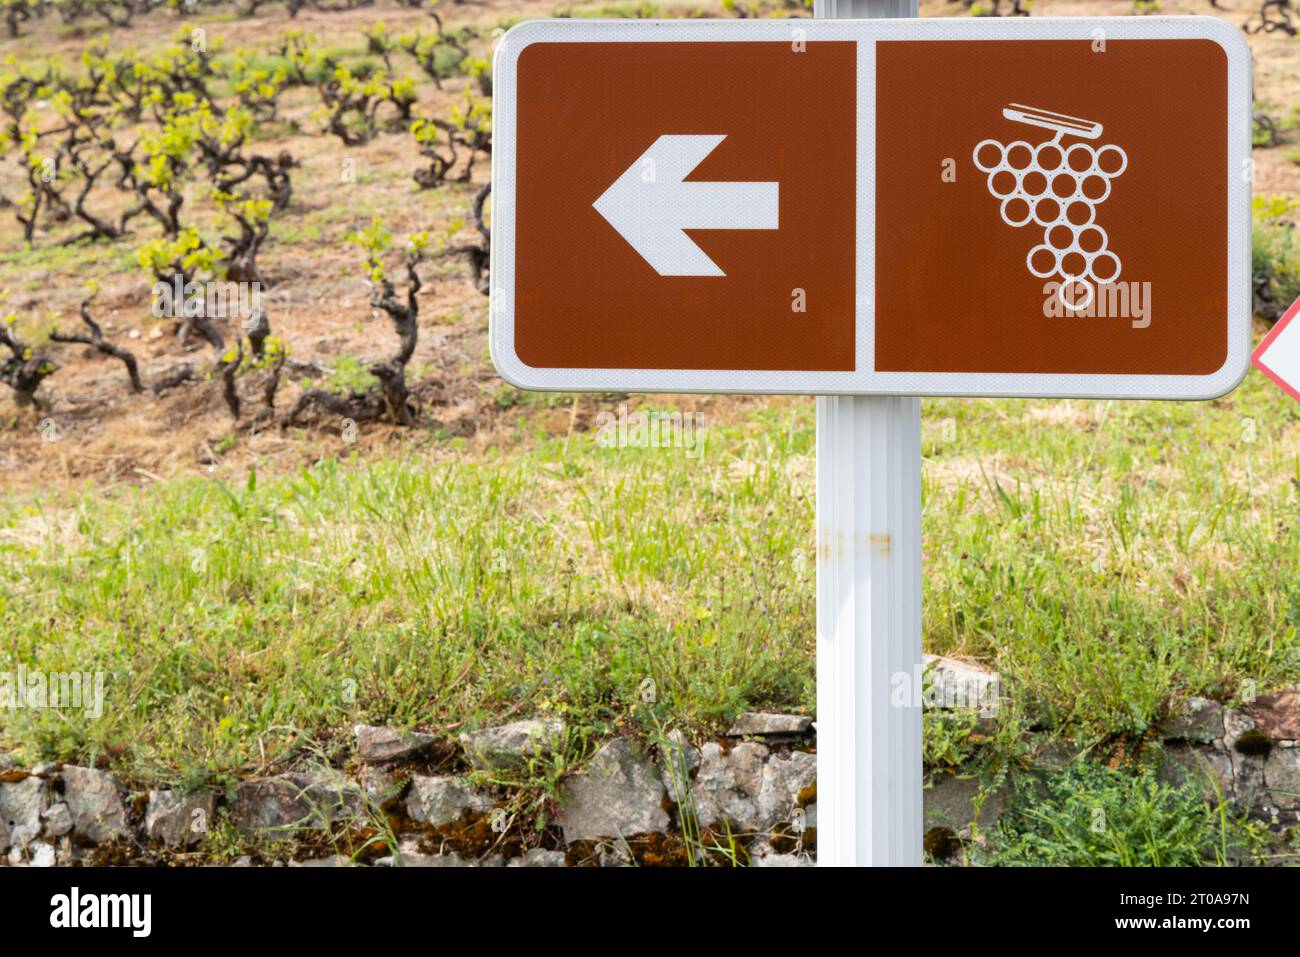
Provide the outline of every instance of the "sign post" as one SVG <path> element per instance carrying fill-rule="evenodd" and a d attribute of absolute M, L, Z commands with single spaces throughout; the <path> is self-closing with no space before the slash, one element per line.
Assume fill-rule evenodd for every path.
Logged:
<path fill-rule="evenodd" d="M 817 396 L 818 860 L 821 865 L 919 865 L 922 856 L 920 395 L 1207 399 L 1234 389 L 1249 367 L 1251 310 L 1250 227 L 1251 82 L 1249 49 L 1239 30 L 1210 17 L 920 19 L 915 0 L 817 0 L 814 20 L 534 21 L 513 27 L 497 46 L 494 71 L 493 232 L 490 346 L 498 373 L 519 388 L 558 391 L 781 393 Z M 1289 370 L 1290 339 L 1263 358 Z"/>
<path fill-rule="evenodd" d="M 816 398 L 817 630 L 817 866 L 919 865 L 922 860 L 923 820 L 922 717 L 919 692 L 895 698 L 894 676 L 918 681 L 921 671 L 921 480 L 920 399 L 912 396 L 830 396 Z M 862 19 L 918 16 L 918 0 L 816 0 L 816 18 Z"/>

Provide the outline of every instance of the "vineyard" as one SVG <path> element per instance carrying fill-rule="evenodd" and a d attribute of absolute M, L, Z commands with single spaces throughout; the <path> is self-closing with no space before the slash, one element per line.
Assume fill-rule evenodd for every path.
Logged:
<path fill-rule="evenodd" d="M 353 437 L 368 422 L 409 428 L 425 410 L 457 401 L 455 348 L 421 354 L 421 306 L 441 310 L 446 338 L 465 347 L 461 361 L 480 360 L 480 328 L 490 257 L 491 35 L 504 24 L 447 26 L 438 8 L 398 7 L 389 27 L 375 15 L 344 28 L 324 18 L 348 15 L 350 7 L 310 6 L 331 33 L 331 43 L 294 24 L 310 19 L 298 3 L 285 8 L 285 28 L 258 46 L 236 46 L 219 24 L 258 13 L 258 6 L 222 15 L 184 5 L 165 12 L 130 3 L 7 5 L 10 31 L 41 32 L 54 16 L 72 27 L 71 57 L 8 55 L 1 71 L 0 212 L 11 225 L 5 232 L 5 312 L 0 341 L 8 352 L 0 373 L 20 418 L 36 416 L 42 441 L 76 432 L 81 445 L 119 419 L 142 415 L 166 432 L 173 416 L 210 416 L 214 402 L 230 420 L 226 427 L 210 421 L 198 455 L 215 459 L 246 436 L 311 424 Z M 355 300 L 354 340 L 313 350 L 298 339 L 304 306 L 328 300 L 345 309 Z M 160 463 L 146 454 L 138 462 L 127 453 L 113 474 Z M 309 249 L 329 247 L 329 269 Z M 141 34 L 149 40 L 142 50 L 129 45 Z M 114 363 L 115 376 L 89 357 Z"/>
<path fill-rule="evenodd" d="M 811 16 L 802 0 L 571 3 L 561 0 L 0 0 L 0 605 L 1 657 L 33 670 L 106 674 L 103 714 L 0 710 L 0 784 L 111 771 L 127 795 L 216 793 L 222 817 L 234 794 L 308 763 L 355 771 L 366 739 L 416 730 L 431 740 L 402 772 L 471 774 L 457 736 L 525 722 L 563 721 L 565 740 L 550 759 L 489 776 L 515 854 L 554 848 L 557 797 L 601 749 L 638 739 L 662 756 L 670 730 L 704 743 L 706 769 L 756 753 L 716 743 L 745 711 L 810 718 L 815 704 L 814 421 L 807 397 L 522 394 L 495 375 L 487 339 L 492 234 L 492 50 L 499 35 L 520 19 Z M 1088 788 L 1140 819 L 1169 720 L 1193 697 L 1230 710 L 1300 680 L 1300 409 L 1255 372 L 1233 394 L 1205 403 L 931 399 L 923 403 L 924 650 L 993 671 L 1009 691 L 995 727 L 966 715 L 925 713 L 926 774 L 1005 790 L 1018 772 L 1061 753 L 1081 762 L 1052 787 L 1062 807 Z M 1255 59 L 1255 341 L 1300 292 L 1300 19 L 1291 0 L 1150 3 L 1127 0 L 960 0 L 922 3 L 922 16 L 1053 16 L 1212 13 L 1245 30 Z M 1008 147 L 975 157 L 961 157 L 999 182 L 1005 221 L 1043 238 L 1044 276 L 1092 234 L 1052 235 L 1067 211 Z M 1217 840 L 1300 858 L 1300 824 L 1281 834 L 1242 815 L 1198 827 L 1165 861 L 1204 860 Z M 662 410 L 704 427 L 691 452 L 599 438 Z M 1044 851 L 1034 835 L 980 848 L 966 829 L 952 853 L 1079 863 L 1072 849 Z M 233 860 L 260 847 L 226 820 L 201 847 L 205 859 Z M 1134 174 L 1098 153 L 1087 160 L 1120 188 Z M 795 773 L 779 730 L 764 773 Z M 1180 791 L 1171 822 L 1205 801 Z M 1020 824 L 1040 820 L 1034 792 Z M 566 838 L 571 860 L 591 849 Z"/>
<path fill-rule="evenodd" d="M 484 333 L 491 244 L 491 51 L 494 38 L 524 15 L 693 16 L 708 9 L 401 2 L 381 9 L 370 0 L 239 4 L 140 0 L 5 0 L 8 42 L 0 53 L 0 281 L 6 442 L 0 445 L 0 484 L 22 484 L 22 461 L 42 460 L 45 477 L 133 480 L 198 468 L 294 465 L 340 451 L 461 440 L 485 443 L 529 401 L 498 382 L 488 368 Z M 1283 73 L 1298 63 L 1285 26 L 1265 26 L 1290 14 L 1285 2 L 1241 15 L 1244 28 L 1268 39 L 1268 55 Z M 1257 118 L 1260 135 L 1271 137 L 1286 185 L 1293 185 L 1295 165 L 1284 158 L 1295 113 L 1262 110 Z M 585 426 L 592 413 L 554 399 L 535 411 L 544 428 Z M 713 16 L 808 15 L 800 0 L 783 4 L 723 4 Z M 975 16 L 1025 13 L 974 6 Z M 1063 5 L 1059 13 L 1116 12 Z M 1260 180 L 1276 179 L 1271 161 Z"/>

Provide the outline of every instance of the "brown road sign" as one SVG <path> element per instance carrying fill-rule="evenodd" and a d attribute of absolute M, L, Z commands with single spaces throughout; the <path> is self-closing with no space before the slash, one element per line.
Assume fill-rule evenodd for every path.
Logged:
<path fill-rule="evenodd" d="M 530 22 L 510 30 L 497 50 L 491 334 L 494 361 L 503 376 L 524 388 L 573 390 L 1011 395 L 1203 398 L 1233 389 L 1249 365 L 1250 59 L 1241 33 L 1216 18 L 1056 20 Z"/>

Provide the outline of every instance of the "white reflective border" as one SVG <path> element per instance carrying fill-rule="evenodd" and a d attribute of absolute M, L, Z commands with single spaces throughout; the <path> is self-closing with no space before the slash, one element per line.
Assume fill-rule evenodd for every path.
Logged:
<path fill-rule="evenodd" d="M 490 350 L 500 376 L 521 389 L 554 391 L 839 394 L 1186 399 L 1212 399 L 1237 387 L 1249 368 L 1251 316 L 1251 56 L 1245 36 L 1228 22 L 1212 17 L 902 19 L 896 20 L 742 20 L 598 21 L 575 19 L 529 21 L 515 26 L 499 41 L 494 62 L 493 236 L 491 261 Z M 1209 375 L 875 372 L 874 348 L 875 44 L 876 40 L 1092 40 L 1099 29 L 1107 40 L 1209 39 L 1219 44 L 1227 56 L 1228 109 L 1226 189 L 1228 194 L 1228 353 L 1224 366 Z M 528 44 L 546 42 L 789 41 L 796 29 L 808 40 L 858 40 L 857 263 L 856 368 L 855 372 L 537 368 L 521 362 L 514 349 L 516 64 Z"/>

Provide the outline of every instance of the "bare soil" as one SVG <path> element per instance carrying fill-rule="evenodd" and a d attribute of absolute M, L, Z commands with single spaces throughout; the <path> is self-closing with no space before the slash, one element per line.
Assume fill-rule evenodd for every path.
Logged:
<path fill-rule="evenodd" d="M 408 373 L 422 408 L 415 428 L 363 422 L 353 435 L 335 416 L 319 415 L 291 429 L 249 413 L 237 424 L 223 404 L 212 351 L 195 341 L 184 351 L 176 339 L 177 323 L 150 315 L 150 282 L 132 261 L 132 250 L 156 233 L 143 223 L 121 243 L 61 246 L 79 228 L 71 223 L 46 223 L 29 252 L 10 210 L 0 210 L 0 279 L 24 336 L 52 357 L 59 367 L 43 388 L 43 408 L 18 407 L 7 389 L 0 397 L 0 489 L 14 493 L 156 481 L 187 474 L 237 476 L 252 467 L 264 472 L 292 471 L 325 457 L 389 455 L 474 456 L 490 446 L 521 442 L 538 429 L 554 435 L 590 428 L 596 409 L 618 402 L 620 396 L 524 397 L 497 378 L 488 357 L 486 299 L 474 286 L 461 258 L 439 258 L 427 265 L 421 299 L 420 341 Z M 267 283 L 264 300 L 274 334 L 286 342 L 291 358 L 276 405 L 280 413 L 290 408 L 305 385 L 325 382 L 342 354 L 367 362 L 390 354 L 397 342 L 386 316 L 370 308 L 362 250 L 345 238 L 379 214 L 396 237 L 421 230 L 442 231 L 455 219 L 468 220 L 474 194 L 490 173 L 480 161 L 470 183 L 422 191 L 411 178 L 421 159 L 408 131 L 384 133 L 361 147 L 347 147 L 315 130 L 316 91 L 302 88 L 282 96 L 281 122 L 260 131 L 253 150 L 270 154 L 286 149 L 302 164 L 293 171 L 294 203 L 275 223 L 260 261 Z M 304 30 L 326 44 L 365 50 L 364 29 L 382 20 L 393 33 L 434 27 L 422 11 L 382 6 L 337 13 L 303 11 L 294 20 L 275 8 L 241 20 L 222 16 L 179 21 L 170 13 L 154 13 L 112 33 L 113 42 L 143 50 L 161 48 L 182 29 L 202 28 L 228 51 L 243 47 L 272 50 L 286 30 Z M 93 309 L 109 339 L 135 352 L 148 382 L 187 362 L 200 371 L 197 380 L 159 395 L 130 393 L 122 364 L 85 347 L 44 342 L 50 328 L 80 332 L 77 308 L 88 278 L 102 285 Z M 1275 33 L 1251 35 L 1258 106 L 1280 120 L 1300 119 L 1300 39 Z M 67 26 L 51 16 L 27 27 L 28 36 L 0 41 L 0 59 L 12 54 L 22 63 L 44 55 L 74 65 L 88 40 L 104 33 L 98 25 Z M 1281 146 L 1256 150 L 1256 194 L 1300 194 L 1300 130 L 1292 129 Z M 492 0 L 443 8 L 448 27 L 474 23 L 486 36 L 504 19 L 555 15 L 552 4 Z M 756 405 L 786 405 L 803 399 L 677 396 L 667 401 L 726 423 Z M 395 55 L 397 73 L 421 77 L 419 114 L 443 114 L 460 96 L 460 80 L 437 90 L 402 52 Z M 1134 8 L 1122 0 L 1047 0 L 1034 5 L 1034 16 L 1125 15 Z M 260 408 L 261 373 L 241 376 L 241 392 L 251 413 Z M 0 196 L 18 192 L 16 155 L 0 163 Z M 1231 1 L 1216 14 L 1240 26 L 1256 7 Z M 926 3 L 924 16 L 960 15 L 960 4 Z M 1172 3 L 1162 13 L 1216 13 L 1205 4 Z M 120 202 L 104 187 L 102 203 Z M 197 195 L 186 208 L 205 205 Z"/>

